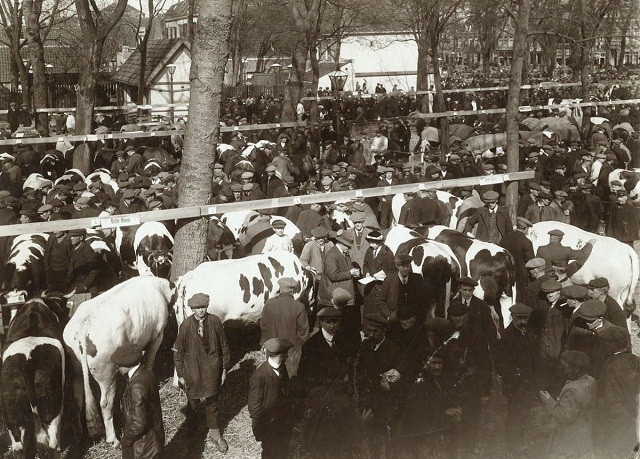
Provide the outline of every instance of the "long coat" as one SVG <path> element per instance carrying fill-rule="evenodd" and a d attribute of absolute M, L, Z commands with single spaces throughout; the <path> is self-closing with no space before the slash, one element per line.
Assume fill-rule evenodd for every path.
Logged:
<path fill-rule="evenodd" d="M 425 282 L 421 275 L 414 273 L 410 273 L 406 285 L 402 285 L 398 275 L 394 274 L 385 278 L 376 296 L 376 312 L 388 318 L 394 318 L 399 307 L 406 304 L 416 312 L 418 318 L 423 320 L 426 316 L 425 291 Z"/>
<path fill-rule="evenodd" d="M 497 241 L 490 241 L 489 226 L 490 213 L 488 207 L 485 206 L 478 209 L 475 214 L 470 216 L 465 226 L 465 233 L 470 232 L 477 223 L 476 238 L 482 241 L 500 243 L 500 241 L 505 235 L 513 231 L 513 224 L 505 207 L 498 207 L 496 210 L 496 225 L 500 240 Z"/>
<path fill-rule="evenodd" d="M 122 398 L 121 405 L 124 421 L 123 434 L 121 440 L 123 459 L 134 458 L 138 459 L 158 457 L 162 452 L 165 442 L 165 437 L 160 400 L 157 381 L 152 370 L 142 364 L 135 372 L 129 381 Z"/>
<path fill-rule="evenodd" d="M 309 338 L 309 322 L 304 305 L 300 302 L 294 299 L 292 295 L 287 293 L 280 293 L 277 297 L 269 299 L 265 304 L 260 322 L 261 332 L 260 345 L 272 338 L 282 338 L 291 341 L 294 345 L 290 351 L 286 363 L 288 372 L 291 377 L 296 375 L 300 359 L 302 344 Z"/>
<path fill-rule="evenodd" d="M 517 301 L 522 302 L 525 290 L 528 284 L 528 273 L 525 264 L 535 256 L 532 243 L 522 231 L 513 231 L 504 236 L 500 245 L 510 253 L 514 260 L 515 273 L 517 292 Z"/>
<path fill-rule="evenodd" d="M 307 390 L 320 385 L 326 380 L 334 380 L 346 369 L 348 353 L 347 344 L 341 336 L 337 335 L 333 337 L 333 346 L 329 345 L 320 329 L 302 345 L 302 353 L 299 368 L 298 375 Z"/>
<path fill-rule="evenodd" d="M 372 276 L 380 271 L 384 272 L 386 276 L 394 275 L 397 271 L 393 252 L 386 245 L 382 245 L 379 249 L 377 254 L 374 258 L 374 251 L 372 247 L 367 248 L 364 260 L 363 273 L 364 277 L 368 275 Z M 376 310 L 376 297 L 378 292 L 382 285 L 382 281 L 375 281 L 364 286 L 364 307 L 363 314 L 365 315 Z"/>
<path fill-rule="evenodd" d="M 557 426 L 550 450 L 550 457 L 590 457 L 592 450 L 592 440 L 593 436 L 592 423 L 597 393 L 597 384 L 594 378 L 588 375 L 584 375 L 574 380 L 568 381 L 563 387 L 557 400 L 547 400 L 544 404 L 545 411 L 557 422 Z"/>
<path fill-rule="evenodd" d="M 249 380 L 248 407 L 249 413 L 252 420 L 252 427 L 255 438 L 259 441 L 273 437 L 277 438 L 277 433 L 289 426 L 290 405 L 288 384 L 290 379 L 282 366 L 279 377 L 275 372 L 267 360 L 255 370 Z"/>
<path fill-rule="evenodd" d="M 318 296 L 318 304 L 325 306 L 332 305 L 332 293 L 336 288 L 341 287 L 351 294 L 352 300 L 347 304 L 352 307 L 354 303 L 354 288 L 351 273 L 352 265 L 350 257 L 343 254 L 338 248 L 334 246 L 326 252 L 324 260 L 323 275 L 320 280 Z"/>
<path fill-rule="evenodd" d="M 194 315 L 189 316 L 180 326 L 175 345 L 176 351 L 174 355 L 175 366 L 178 376 L 185 379 L 186 389 L 190 397 L 194 399 L 200 399 L 207 398 L 216 394 L 220 388 L 222 371 L 229 367 L 230 355 L 229 350 L 221 321 L 216 315 L 206 314 L 204 338 L 198 335 L 198 321 Z"/>

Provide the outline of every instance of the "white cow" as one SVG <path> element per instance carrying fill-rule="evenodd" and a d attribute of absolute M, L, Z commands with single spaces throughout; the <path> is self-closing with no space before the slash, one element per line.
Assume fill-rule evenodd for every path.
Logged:
<path fill-rule="evenodd" d="M 438 200 L 446 204 L 451 209 L 451 218 L 447 225 L 449 228 L 456 229 L 458 222 L 458 212 L 463 200 L 445 191 L 436 190 L 436 196 Z M 399 221 L 401 210 L 404 204 L 407 200 L 407 195 L 399 193 L 392 198 L 392 211 L 395 223 Z"/>
<path fill-rule="evenodd" d="M 294 298 L 309 303 L 313 293 L 313 276 L 303 268 L 298 258 L 289 252 L 271 252 L 238 259 L 205 262 L 179 278 L 176 285 L 178 295 L 175 308 L 178 325 L 192 313 L 187 301 L 198 292 L 210 295 L 209 313 L 217 315 L 223 323 L 227 321 L 227 325 L 244 325 L 256 322 L 260 319 L 265 302 L 279 293 L 278 279 L 289 276 L 298 282 L 298 286 L 294 291 Z"/>
<path fill-rule="evenodd" d="M 146 348 L 146 361 L 152 366 L 158 349 L 162 341 L 164 330 L 175 293 L 174 286 L 166 279 L 145 276 L 133 278 L 119 284 L 102 294 L 81 304 L 65 328 L 63 335 L 74 369 L 74 395 L 81 410 L 84 397 L 88 432 L 92 437 L 97 436 L 102 430 L 101 420 L 90 385 L 90 378 L 94 378 L 100 387 L 100 406 L 106 432 L 106 441 L 118 445 L 113 424 L 113 409 L 116 385 L 115 379 L 117 368 L 110 360 L 112 354 L 121 345 L 134 343 Z"/>
<path fill-rule="evenodd" d="M 575 284 L 585 284 L 597 277 L 603 277 L 609 280 L 610 288 L 609 294 L 621 305 L 634 305 L 633 295 L 640 275 L 640 263 L 637 254 L 633 248 L 613 238 L 597 235 L 567 224 L 553 221 L 536 223 L 528 230 L 527 235 L 533 244 L 534 252 L 541 246 L 549 243 L 549 231 L 556 229 L 563 231 L 565 235 L 562 240 L 563 245 L 576 249 L 581 249 L 591 238 L 596 240 L 590 255 L 584 264 L 570 279 Z"/>

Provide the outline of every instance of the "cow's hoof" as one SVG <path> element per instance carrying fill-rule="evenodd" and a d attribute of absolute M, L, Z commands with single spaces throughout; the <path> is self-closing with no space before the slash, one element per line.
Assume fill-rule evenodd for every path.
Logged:
<path fill-rule="evenodd" d="M 119 440 L 116 439 L 111 443 L 114 449 L 119 449 L 121 445 L 119 441 Z"/>
<path fill-rule="evenodd" d="M 226 441 L 223 437 L 221 437 L 216 441 L 214 441 L 215 444 L 217 449 L 219 453 L 226 454 L 228 451 L 228 445 Z"/>

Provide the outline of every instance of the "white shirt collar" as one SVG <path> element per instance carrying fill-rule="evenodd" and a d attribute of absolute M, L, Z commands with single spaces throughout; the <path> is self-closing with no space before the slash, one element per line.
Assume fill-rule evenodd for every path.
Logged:
<path fill-rule="evenodd" d="M 279 370 L 281 366 L 277 366 L 276 362 L 272 359 L 274 358 L 269 356 L 267 360 L 272 369 L 278 376 L 280 375 Z"/>
<path fill-rule="evenodd" d="M 321 329 L 324 339 L 328 342 L 333 342 L 334 338 L 334 337 L 335 336 L 331 335 L 322 328 Z"/>
<path fill-rule="evenodd" d="M 375 353 L 384 341 L 385 341 L 386 337 L 387 336 L 385 336 L 382 341 L 374 346 L 374 351 Z"/>
<path fill-rule="evenodd" d="M 137 371 L 140 366 L 140 364 L 137 365 L 133 367 L 128 371 L 128 375 L 129 379 L 131 379 L 136 371 Z"/>

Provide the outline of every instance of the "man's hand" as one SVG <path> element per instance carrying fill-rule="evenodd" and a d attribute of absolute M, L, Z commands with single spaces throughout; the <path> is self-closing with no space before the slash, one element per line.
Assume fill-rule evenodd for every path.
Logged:
<path fill-rule="evenodd" d="M 543 403 L 550 401 L 554 401 L 553 397 L 546 391 L 540 391 L 539 394 L 540 394 L 540 398 Z"/>
<path fill-rule="evenodd" d="M 221 378 L 221 386 L 226 381 L 227 371 L 228 370 L 224 369 L 223 370 Z"/>
<path fill-rule="evenodd" d="M 360 275 L 360 270 L 357 268 L 351 268 L 350 272 L 351 276 L 356 277 Z"/>
<path fill-rule="evenodd" d="M 462 418 L 462 408 L 460 407 L 452 407 L 454 408 L 449 408 L 445 411 L 445 415 L 454 418 L 457 422 L 461 422 Z"/>
<path fill-rule="evenodd" d="M 361 411 L 360 416 L 362 421 L 366 421 L 370 420 L 373 416 L 372 409 L 365 409 Z"/>

